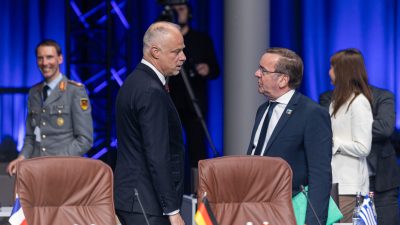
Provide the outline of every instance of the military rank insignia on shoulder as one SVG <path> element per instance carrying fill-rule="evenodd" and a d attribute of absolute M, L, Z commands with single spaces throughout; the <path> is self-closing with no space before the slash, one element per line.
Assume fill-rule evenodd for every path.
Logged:
<path fill-rule="evenodd" d="M 66 89 L 67 84 L 66 83 L 65 81 L 61 81 L 59 84 L 59 88 L 61 91 L 65 91 Z"/>
<path fill-rule="evenodd" d="M 83 87 L 83 84 L 82 83 L 71 80 L 68 80 L 68 83 L 78 87 Z"/>

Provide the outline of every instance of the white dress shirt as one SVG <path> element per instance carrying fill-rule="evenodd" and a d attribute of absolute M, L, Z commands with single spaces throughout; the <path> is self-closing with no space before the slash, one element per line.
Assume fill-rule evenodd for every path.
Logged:
<path fill-rule="evenodd" d="M 162 75 L 162 73 L 154 67 L 151 63 L 144 59 L 142 59 L 141 62 L 142 63 L 148 66 L 155 72 L 162 83 L 164 86 L 166 83 L 166 79 L 164 75 Z"/>
<path fill-rule="evenodd" d="M 274 101 L 278 103 L 273 110 L 270 121 L 269 122 L 265 140 L 264 145 L 262 149 L 261 155 L 264 155 L 265 149 L 274 129 L 275 129 L 276 126 L 280 118 L 288 104 L 295 92 L 295 90 L 291 90 L 286 93 Z M 269 109 L 269 106 L 268 106 L 259 124 L 256 132 L 254 138 L 253 142 L 254 148 L 252 152 L 252 155 L 254 155 L 254 152 L 259 140 L 259 138 L 264 121 L 266 116 Z"/>
<path fill-rule="evenodd" d="M 62 74 L 60 73 L 54 80 L 49 83 L 46 83 L 45 81 L 45 85 L 46 85 L 50 88 L 47 91 L 47 96 L 50 96 L 52 91 L 55 89 L 58 84 L 62 79 Z"/>

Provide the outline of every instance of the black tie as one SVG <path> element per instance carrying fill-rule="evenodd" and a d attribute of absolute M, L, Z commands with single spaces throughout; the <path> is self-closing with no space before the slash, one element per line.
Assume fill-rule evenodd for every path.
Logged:
<path fill-rule="evenodd" d="M 255 150 L 254 155 L 260 155 L 262 151 L 266 137 L 266 135 L 268 127 L 269 122 L 271 118 L 274 107 L 277 105 L 277 102 L 270 102 L 268 111 L 263 123 L 260 134 L 258 142 Z"/>
<path fill-rule="evenodd" d="M 48 90 L 51 88 L 47 85 L 46 84 L 43 88 L 43 101 L 47 101 L 46 100 L 48 96 Z"/>

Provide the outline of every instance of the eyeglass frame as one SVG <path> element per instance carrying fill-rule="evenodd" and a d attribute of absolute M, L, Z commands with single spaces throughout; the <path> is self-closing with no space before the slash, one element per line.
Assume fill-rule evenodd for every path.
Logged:
<path fill-rule="evenodd" d="M 263 76 L 267 76 L 269 74 L 275 74 L 273 73 L 280 74 L 286 74 L 278 71 L 269 71 L 262 66 L 260 64 L 258 70 L 260 71 Z"/>

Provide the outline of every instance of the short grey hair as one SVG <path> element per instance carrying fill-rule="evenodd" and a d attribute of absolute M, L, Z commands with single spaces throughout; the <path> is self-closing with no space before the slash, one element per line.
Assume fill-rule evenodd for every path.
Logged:
<path fill-rule="evenodd" d="M 300 56 L 298 55 L 293 51 L 286 48 L 282 48 L 274 47 L 275 48 L 270 48 L 266 50 L 266 53 L 279 55 L 280 57 L 276 65 L 275 66 L 275 71 L 276 71 L 283 74 L 287 74 L 289 77 L 289 84 L 288 84 L 291 89 L 297 89 L 301 84 L 303 76 L 303 62 Z"/>
<path fill-rule="evenodd" d="M 160 42 L 165 36 L 171 33 L 171 29 L 175 29 L 176 28 L 179 32 L 179 26 L 173 23 L 162 21 L 161 22 L 157 22 L 152 24 L 147 30 L 144 35 L 143 40 L 143 54 L 153 45 Z"/>

